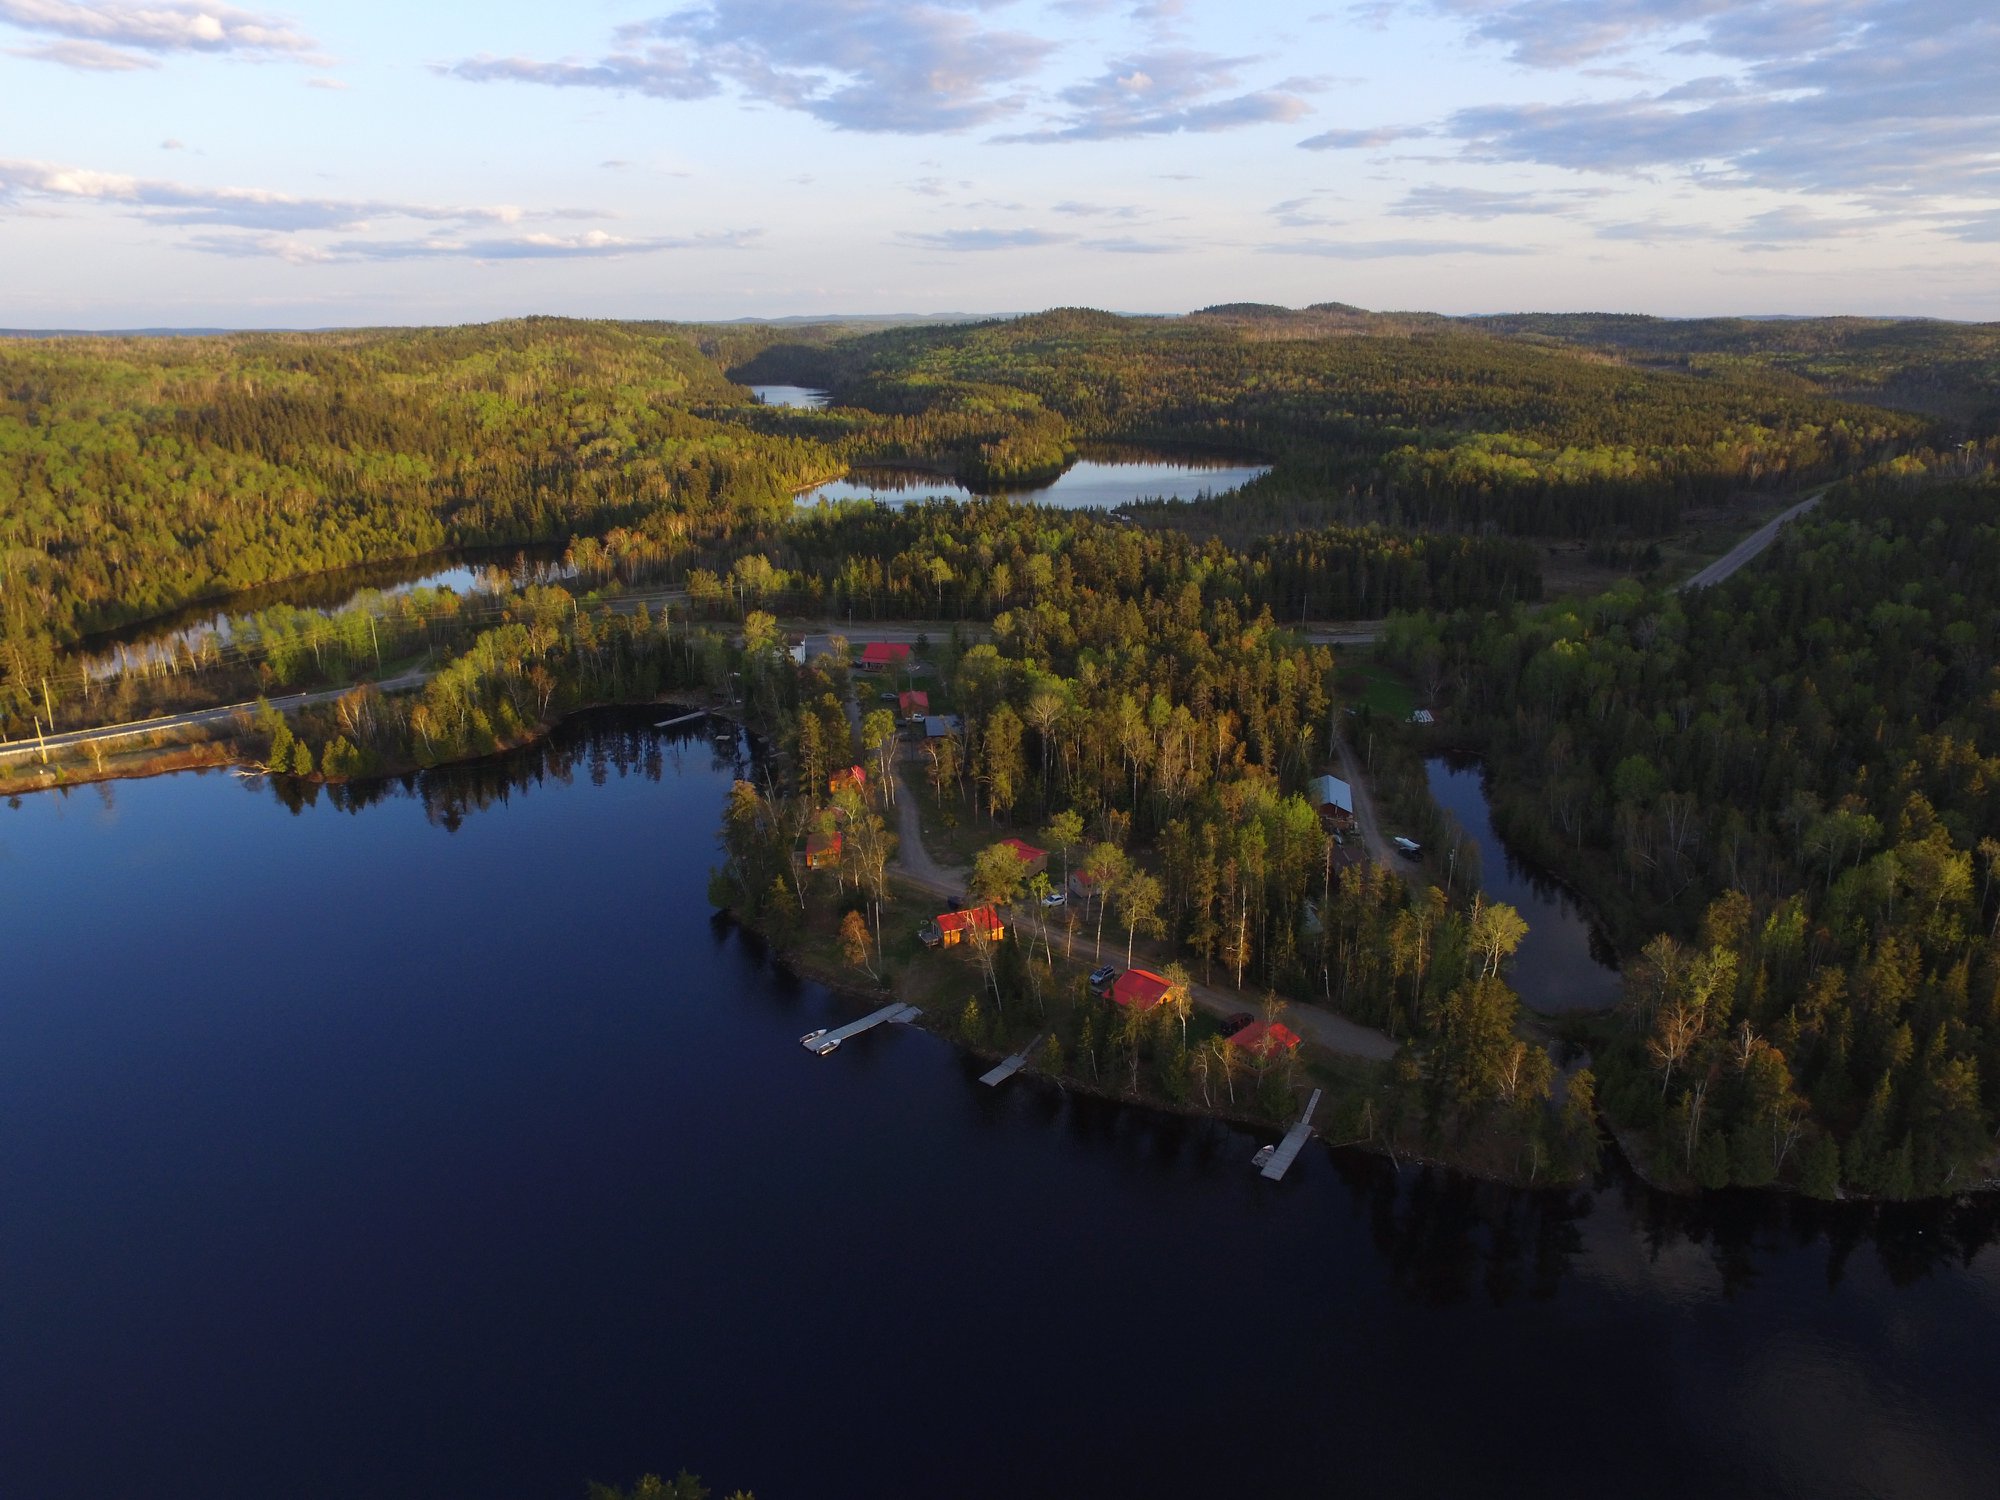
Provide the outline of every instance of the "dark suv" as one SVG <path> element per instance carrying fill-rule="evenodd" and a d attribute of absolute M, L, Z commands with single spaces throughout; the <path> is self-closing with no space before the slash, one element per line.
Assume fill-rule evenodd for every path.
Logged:
<path fill-rule="evenodd" d="M 1109 987 L 1117 977 L 1119 972 L 1113 965 L 1104 965 L 1092 971 L 1089 977 L 1090 986 L 1094 990 L 1103 990 Z"/>

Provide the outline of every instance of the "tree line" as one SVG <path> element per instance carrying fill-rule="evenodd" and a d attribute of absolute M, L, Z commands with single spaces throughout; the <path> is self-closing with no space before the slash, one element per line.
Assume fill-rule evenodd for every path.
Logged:
<path fill-rule="evenodd" d="M 1498 824 L 1526 852 L 1592 893 L 1632 959 L 1619 1042 L 1601 1061 L 1613 1114 L 1647 1135 L 1663 1169 L 1706 1184 L 1795 1181 L 1826 1194 L 1840 1185 L 1895 1196 L 1954 1190 L 1990 1174 L 2000 1110 L 2000 537 L 1994 481 L 1913 488 L 1886 478 L 1841 489 L 1752 568 L 1718 588 L 1682 594 L 1625 589 L 1583 605 L 1401 622 L 1389 648 L 1410 669 L 1440 681 L 1454 733 L 1486 751 Z"/>

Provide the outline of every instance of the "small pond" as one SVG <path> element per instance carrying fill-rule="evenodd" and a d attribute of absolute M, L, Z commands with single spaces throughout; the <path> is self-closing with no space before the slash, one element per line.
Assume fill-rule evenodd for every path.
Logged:
<path fill-rule="evenodd" d="M 1615 953 L 1570 890 L 1514 858 L 1492 824 L 1481 762 L 1469 758 L 1438 756 L 1426 761 L 1430 795 L 1453 818 L 1479 850 L 1479 879 L 1488 899 L 1516 906 L 1530 928 L 1513 963 L 1513 981 L 1525 1004 L 1537 1011 L 1551 1014 L 1605 1009 L 1617 1003 L 1621 993 Z"/>
<path fill-rule="evenodd" d="M 807 409 L 822 409 L 830 403 L 830 395 L 827 391 L 796 385 L 753 385 L 749 387 L 758 403 L 769 406 L 786 406 Z"/>
<path fill-rule="evenodd" d="M 1081 459 L 1052 482 L 1042 486 L 974 489 L 943 475 L 919 471 L 857 469 L 847 477 L 800 494 L 801 505 L 873 498 L 894 505 L 934 498 L 963 501 L 1003 494 L 1013 500 L 1061 509 L 1109 509 L 1146 500 L 1200 500 L 1232 492 L 1269 472 L 1270 466 L 1245 460 L 1129 453 L 1119 450 L 1101 450 Z"/>

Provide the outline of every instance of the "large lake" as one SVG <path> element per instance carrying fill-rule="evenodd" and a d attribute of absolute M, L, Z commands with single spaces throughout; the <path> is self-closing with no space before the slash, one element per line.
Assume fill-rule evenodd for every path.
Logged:
<path fill-rule="evenodd" d="M 1615 1171 L 1591 1191 L 1524 1194 L 1317 1146 L 1276 1186 L 1249 1169 L 1258 1135 L 1075 1097 L 1029 1080 L 981 1088 L 978 1064 L 923 1031 L 886 1027 L 816 1060 L 795 1039 L 852 1012 L 709 912 L 704 875 L 735 752 L 647 727 L 659 714 L 594 716 L 537 751 L 380 790 L 297 801 L 228 774 L 184 775 L 22 799 L 0 810 L 0 1485 L 8 1500 L 72 1497 L 575 1500 L 584 1483 L 684 1465 L 767 1499 L 1579 1494 L 1978 1497 L 2000 1492 L 2000 1205 L 1993 1199 L 1876 1213 L 1738 1194 L 1685 1203 L 1655 1196 Z"/>

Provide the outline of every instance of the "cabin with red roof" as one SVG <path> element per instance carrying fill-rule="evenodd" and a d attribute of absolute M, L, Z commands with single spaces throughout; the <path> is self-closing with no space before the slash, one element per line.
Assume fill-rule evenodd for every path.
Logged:
<path fill-rule="evenodd" d="M 865 644 L 857 665 L 859 670 L 870 672 L 893 670 L 908 664 L 912 649 L 908 643 L 869 642 Z"/>
<path fill-rule="evenodd" d="M 1151 971 L 1140 969 L 1129 969 L 1120 975 L 1112 986 L 1111 999 L 1120 1006 L 1133 1006 L 1142 1012 L 1149 1010 L 1163 1001 L 1172 987 L 1164 977 Z"/>
<path fill-rule="evenodd" d="M 1004 940 L 1006 927 L 992 906 L 984 906 L 976 908 L 941 914 L 935 920 L 942 937 L 942 946 L 947 947 L 955 946 L 975 931 L 982 932 L 988 940 L 996 942 Z"/>
<path fill-rule="evenodd" d="M 1048 857 L 1047 852 L 1035 847 L 1016 837 L 1011 837 L 1000 841 L 1003 845 L 1012 849 L 1023 865 L 1025 874 L 1030 877 L 1040 873 L 1046 869 Z"/>
<path fill-rule="evenodd" d="M 1236 1047 L 1261 1060 L 1266 1060 L 1295 1051 L 1300 1045 L 1301 1037 L 1281 1022 L 1254 1021 L 1227 1038 L 1228 1046 Z"/>
<path fill-rule="evenodd" d="M 930 701 L 926 690 L 905 690 L 898 695 L 898 711 L 905 718 L 926 716 L 929 712 Z"/>
<path fill-rule="evenodd" d="M 805 848 L 805 862 L 808 869 L 815 870 L 837 865 L 840 860 L 843 842 L 841 833 L 836 830 L 828 833 L 814 833 L 808 835 Z"/>

